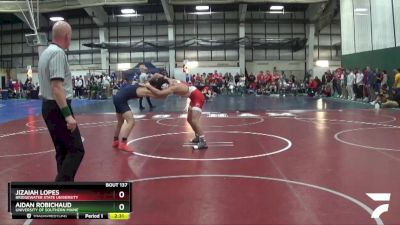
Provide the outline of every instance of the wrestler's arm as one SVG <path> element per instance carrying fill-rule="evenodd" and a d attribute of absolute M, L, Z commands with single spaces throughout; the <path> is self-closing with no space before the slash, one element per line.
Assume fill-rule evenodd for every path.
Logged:
<path fill-rule="evenodd" d="M 138 96 L 139 97 L 143 97 L 160 98 L 164 98 L 168 96 L 158 96 L 149 90 L 148 88 L 144 87 L 139 87 L 139 89 L 138 87 L 136 91 Z"/>
<path fill-rule="evenodd" d="M 159 97 L 165 96 L 163 97 L 165 97 L 171 94 L 173 94 L 177 86 L 171 86 L 163 90 L 160 90 L 154 87 L 148 83 L 146 83 L 146 88 L 149 90 L 155 95 Z"/>

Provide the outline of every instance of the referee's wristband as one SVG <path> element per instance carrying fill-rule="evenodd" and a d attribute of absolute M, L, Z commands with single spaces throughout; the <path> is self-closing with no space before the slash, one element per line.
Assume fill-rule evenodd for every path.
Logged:
<path fill-rule="evenodd" d="M 71 115 L 72 115 L 72 114 L 69 107 L 67 105 L 65 108 L 64 106 L 61 110 L 62 115 L 66 118 L 67 117 Z"/>

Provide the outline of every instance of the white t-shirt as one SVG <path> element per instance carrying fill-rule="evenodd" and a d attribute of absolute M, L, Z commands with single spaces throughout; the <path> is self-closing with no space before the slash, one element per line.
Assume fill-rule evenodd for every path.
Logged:
<path fill-rule="evenodd" d="M 352 72 L 348 74 L 347 79 L 347 86 L 352 86 L 354 84 L 355 76 L 353 72 Z"/>
<path fill-rule="evenodd" d="M 83 84 L 82 80 L 78 78 L 78 79 L 75 80 L 75 86 L 79 88 L 83 86 Z"/>
<path fill-rule="evenodd" d="M 356 76 L 356 84 L 358 85 L 362 85 L 363 83 L 363 79 L 364 75 L 361 73 L 357 73 Z"/>

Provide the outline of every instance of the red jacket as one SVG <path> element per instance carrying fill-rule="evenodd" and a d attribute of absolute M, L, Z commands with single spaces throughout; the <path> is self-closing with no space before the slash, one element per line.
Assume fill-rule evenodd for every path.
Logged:
<path fill-rule="evenodd" d="M 313 81 L 309 84 L 309 88 L 313 89 L 317 89 L 318 85 L 318 82 L 315 80 L 311 80 Z"/>

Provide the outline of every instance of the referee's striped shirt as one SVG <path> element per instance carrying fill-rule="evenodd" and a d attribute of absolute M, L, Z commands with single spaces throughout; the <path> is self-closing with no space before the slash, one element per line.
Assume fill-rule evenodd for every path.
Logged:
<path fill-rule="evenodd" d="M 55 44 L 50 44 L 42 53 L 39 58 L 38 69 L 38 75 L 40 88 L 39 91 L 39 96 L 44 99 L 50 100 L 54 100 L 50 84 L 51 80 L 56 79 L 60 79 L 64 81 L 64 88 L 67 99 L 72 99 L 73 96 L 72 79 L 66 54 L 62 48 Z"/>

